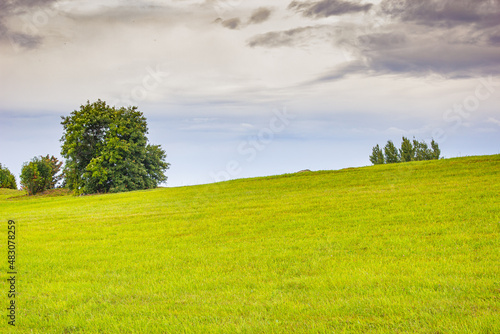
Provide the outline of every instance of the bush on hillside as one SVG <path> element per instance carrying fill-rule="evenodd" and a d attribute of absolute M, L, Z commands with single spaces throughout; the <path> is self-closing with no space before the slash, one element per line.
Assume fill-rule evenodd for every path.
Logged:
<path fill-rule="evenodd" d="M 17 186 L 15 178 L 8 168 L 4 167 L 0 164 L 0 188 L 17 189 Z"/>
<path fill-rule="evenodd" d="M 58 161 L 58 159 L 53 156 L 51 157 L 47 156 L 34 157 L 30 162 L 23 163 L 21 174 L 21 186 L 27 191 L 29 195 L 34 195 L 49 189 L 54 189 L 59 181 L 61 180 L 62 176 L 58 174 L 61 168 L 62 163 Z"/>

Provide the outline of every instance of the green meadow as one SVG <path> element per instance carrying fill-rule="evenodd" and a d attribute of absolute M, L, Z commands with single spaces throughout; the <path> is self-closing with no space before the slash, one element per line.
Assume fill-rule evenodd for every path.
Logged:
<path fill-rule="evenodd" d="M 0 290 L 1 317 L 0 332 L 5 333 L 500 333 L 500 155 L 492 155 L 301 173 L 228 181 L 215 184 L 79 197 L 58 193 L 30 197 L 19 191 L 0 189 L 0 217 L 2 224 L 2 266 Z M 8 324 L 7 312 L 8 302 L 7 224 L 9 219 L 16 221 L 16 327 Z"/>

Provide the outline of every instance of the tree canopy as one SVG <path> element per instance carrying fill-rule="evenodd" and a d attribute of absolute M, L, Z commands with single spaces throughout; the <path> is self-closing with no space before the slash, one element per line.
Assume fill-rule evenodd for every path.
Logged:
<path fill-rule="evenodd" d="M 433 139 L 431 142 L 431 148 L 423 141 L 420 142 L 413 138 L 413 143 L 407 138 L 403 136 L 401 146 L 398 150 L 391 140 L 389 140 L 382 151 L 378 144 L 372 148 L 372 153 L 369 157 L 370 161 L 375 165 L 377 164 L 392 163 L 429 160 L 440 159 L 441 152 L 437 143 Z"/>
<path fill-rule="evenodd" d="M 374 165 L 379 164 L 384 164 L 385 162 L 385 160 L 383 152 L 380 148 L 378 144 L 372 149 L 372 155 L 369 156 L 370 160 Z"/>
<path fill-rule="evenodd" d="M 411 142 L 408 138 L 402 136 L 402 140 L 401 147 L 399 150 L 401 162 L 408 162 L 414 160 L 415 153 L 415 149 Z"/>
<path fill-rule="evenodd" d="M 20 178 L 22 187 L 27 191 L 29 195 L 34 195 L 40 192 L 42 192 L 50 188 L 52 179 L 52 168 L 51 164 L 49 160 L 42 157 L 35 157 L 29 162 L 24 163 L 21 172 Z"/>
<path fill-rule="evenodd" d="M 59 174 L 62 164 L 56 157 L 47 155 L 45 156 L 34 157 L 30 162 L 25 162 L 23 165 L 20 177 L 22 187 L 27 191 L 29 195 L 34 195 L 49 189 L 54 189 L 63 176 Z"/>
<path fill-rule="evenodd" d="M 99 100 L 93 103 L 89 102 L 62 119 L 64 130 L 62 138 L 62 155 L 66 160 L 65 171 L 66 185 L 78 194 L 116 192 L 154 188 L 167 179 L 164 173 L 169 168 L 169 164 L 165 162 L 166 156 L 165 151 L 158 145 L 150 145 L 146 136 L 148 132 L 146 119 L 136 106 L 116 108 L 108 106 L 104 101 Z"/>
<path fill-rule="evenodd" d="M 48 155 L 42 158 L 48 161 L 51 167 L 51 179 L 49 189 L 55 189 L 59 182 L 63 179 L 64 175 L 59 173 L 63 164 L 63 162 L 59 161 L 56 157 Z"/>
<path fill-rule="evenodd" d="M 386 163 L 397 163 L 401 161 L 400 156 L 398 150 L 394 144 L 391 140 L 389 140 L 384 148 L 385 160 Z"/>
<path fill-rule="evenodd" d="M 0 163 L 0 188 L 17 189 L 17 186 L 16 181 L 14 176 L 7 167 L 3 167 Z"/>

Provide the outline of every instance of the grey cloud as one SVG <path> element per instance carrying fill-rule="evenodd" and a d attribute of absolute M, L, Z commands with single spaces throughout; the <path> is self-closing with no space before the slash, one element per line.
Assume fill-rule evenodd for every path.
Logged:
<path fill-rule="evenodd" d="M 24 0 L 12 1 L 0 0 L 0 41 L 3 42 L 9 41 L 15 48 L 19 47 L 27 49 L 33 49 L 37 47 L 41 44 L 42 38 L 41 36 L 26 33 L 30 30 L 36 33 L 36 29 L 33 29 L 33 24 L 29 22 L 25 22 L 22 31 L 14 30 L 10 29 L 4 22 L 9 18 L 15 17 L 21 14 L 24 14 L 32 10 L 44 10 L 44 8 L 49 7 L 58 0 Z"/>
<path fill-rule="evenodd" d="M 498 28 L 484 23 L 489 20 L 488 15 L 494 15 L 495 11 L 489 6 L 500 1 L 486 3 L 480 0 L 484 6 L 473 10 L 475 16 L 487 18 L 474 20 L 458 14 L 464 10 L 459 6 L 456 15 L 449 13 L 439 18 L 444 21 L 453 19 L 454 24 L 431 24 L 434 20 L 431 16 L 424 25 L 422 19 L 409 21 L 409 17 L 418 17 L 413 13 L 404 13 L 406 1 L 401 1 L 398 8 L 393 0 L 391 10 L 398 13 L 397 19 L 389 17 L 382 10 L 371 12 L 378 15 L 376 25 L 371 22 L 355 23 L 341 22 L 330 25 L 322 25 L 296 28 L 284 31 L 276 31 L 254 36 L 246 42 L 249 47 L 265 47 L 269 48 L 286 47 L 300 47 L 320 42 L 327 43 L 345 55 L 346 62 L 318 77 L 316 81 L 338 80 L 349 74 L 380 75 L 387 74 L 396 74 L 406 76 L 418 76 L 434 74 L 450 78 L 474 77 L 500 73 L 500 32 Z M 477 24 L 455 24 L 460 19 L 464 22 L 477 22 Z M 385 0 L 384 5 L 387 10 L 389 1 Z M 446 13 L 448 3 L 442 7 Z M 415 2 L 431 2 L 421 0 Z M 400 19 L 408 16 L 408 20 Z"/>
<path fill-rule="evenodd" d="M 340 34 L 330 36 L 332 45 L 348 56 L 346 63 L 327 71 L 312 82 L 320 82 L 338 80 L 350 74 L 372 75 L 396 74 L 404 76 L 418 76 L 437 75 L 448 78 L 467 78 L 500 74 L 500 32 L 498 26 L 500 22 L 500 0 L 454 1 L 412 0 L 385 0 L 372 13 L 377 15 L 375 25 L 370 22 L 348 26 L 344 23 L 337 23 L 337 25 L 346 27 L 340 29 Z M 269 38 L 255 41 L 270 46 L 271 41 L 279 40 L 280 35 L 276 36 L 268 35 Z M 291 41 L 288 45 L 294 45 Z"/>
<path fill-rule="evenodd" d="M 251 47 L 271 47 L 292 46 L 294 41 L 293 35 L 291 36 L 283 32 L 268 32 L 268 33 L 257 35 L 253 37 L 248 41 L 247 45 Z"/>
<path fill-rule="evenodd" d="M 351 2 L 339 0 L 324 0 L 317 2 L 308 2 L 292 1 L 287 8 L 296 10 L 297 12 L 301 12 L 303 16 L 317 18 L 341 15 L 351 13 L 366 12 L 372 8 L 373 4 L 361 4 L 357 2 Z"/>
<path fill-rule="evenodd" d="M 366 73 L 368 69 L 366 65 L 362 61 L 356 60 L 338 66 L 332 70 L 307 84 L 314 83 L 319 83 L 323 82 L 336 81 L 341 79 L 350 74 L 365 72 Z"/>
<path fill-rule="evenodd" d="M 303 45 L 305 43 L 311 42 L 315 39 L 323 39 L 326 32 L 325 29 L 331 29 L 331 27 L 323 26 L 308 26 L 282 31 L 270 32 L 254 36 L 248 40 L 247 45 L 251 47 L 266 47 L 270 48 L 281 47 L 290 47 Z"/>
<path fill-rule="evenodd" d="M 249 24 L 257 24 L 261 23 L 265 21 L 269 18 L 271 14 L 271 10 L 267 8 L 262 7 L 260 8 L 259 8 L 253 12 L 249 20 Z"/>
<path fill-rule="evenodd" d="M 13 12 L 17 10 L 22 9 L 37 7 L 45 7 L 54 3 L 58 1 L 56 0 L 25 0 L 9 1 L 4 0 L 0 1 L 0 9 L 2 9 L 3 13 L 9 12 Z"/>
<path fill-rule="evenodd" d="M 403 47 L 407 44 L 407 39 L 405 34 L 401 32 L 391 32 L 385 33 L 374 33 L 370 34 L 362 35 L 358 37 L 359 45 L 361 49 L 369 50 L 370 51 L 383 49 L 384 50 Z"/>
<path fill-rule="evenodd" d="M 381 4 L 382 12 L 394 18 L 399 19 L 404 22 L 413 22 L 422 25 L 452 27 L 465 24 L 475 24 L 482 28 L 500 25 L 500 0 L 476 0 L 472 1 L 468 0 L 384 0 Z"/>
<path fill-rule="evenodd" d="M 267 8 L 262 7 L 253 11 L 251 15 L 246 24 L 245 24 L 238 18 L 233 18 L 226 20 L 218 19 L 214 22 L 219 23 L 224 27 L 231 29 L 239 29 L 251 24 L 258 24 L 268 20 L 272 12 L 271 10 Z"/>
<path fill-rule="evenodd" d="M 440 74 L 447 77 L 455 78 L 481 76 L 488 74 L 496 74 L 500 73 L 499 69 L 500 49 L 485 49 L 477 46 L 465 45 L 445 45 L 436 47 L 435 45 L 426 45 L 428 46 L 388 50 L 373 54 L 369 61 L 370 68 L 381 73 L 405 73 L 414 75 L 434 73 Z"/>
<path fill-rule="evenodd" d="M 9 7 L 10 3 L 9 4 L 6 0 L 2 0 L 1 2 L 0 0 L 0 13 L 6 13 Z"/>
<path fill-rule="evenodd" d="M 17 32 L 9 32 L 8 36 L 7 37 L 11 43 L 17 44 L 16 45 L 26 49 L 34 49 L 38 47 L 41 43 L 43 38 L 39 36 L 35 36 Z"/>
<path fill-rule="evenodd" d="M 489 35 L 489 40 L 490 44 L 496 46 L 500 46 L 500 34 L 494 34 L 490 36 Z"/>
<path fill-rule="evenodd" d="M 378 73 L 403 73 L 414 75 L 429 73 L 435 73 L 452 78 L 481 76 L 487 74 L 500 74 L 500 40 L 497 26 L 500 25 L 500 0 L 443 0 L 385 0 L 380 5 L 381 15 L 387 15 L 395 20 L 389 27 L 398 33 L 385 34 L 377 33 L 366 34 L 359 36 L 358 43 L 359 50 L 366 61 L 368 68 Z"/>
<path fill-rule="evenodd" d="M 347 46 L 357 50 L 357 59 L 333 69 L 316 79 L 315 82 L 333 81 L 338 80 L 350 74 L 376 75 L 393 74 L 418 77 L 434 74 L 449 78 L 467 78 L 488 75 L 500 75 L 500 49 L 481 45 L 452 43 L 443 42 L 438 35 L 422 39 L 400 33 L 375 33 L 361 36 Z"/>
<path fill-rule="evenodd" d="M 230 29 L 236 29 L 240 28 L 241 24 L 241 20 L 238 18 L 234 18 L 222 21 L 221 22 L 222 26 L 223 26 Z"/>

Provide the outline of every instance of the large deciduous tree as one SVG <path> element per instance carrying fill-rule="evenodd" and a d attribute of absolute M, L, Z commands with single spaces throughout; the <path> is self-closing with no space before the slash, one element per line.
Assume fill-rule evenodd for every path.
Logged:
<path fill-rule="evenodd" d="M 137 107 L 117 108 L 108 106 L 104 101 L 99 100 L 93 103 L 88 102 L 77 110 L 73 111 L 70 116 L 62 117 L 62 124 L 64 128 L 62 151 L 63 157 L 67 159 L 65 167 L 66 185 L 77 194 L 88 193 L 118 192 L 154 188 L 167 179 L 164 173 L 169 168 L 169 164 L 165 162 L 166 156 L 165 151 L 158 145 L 150 145 L 146 136 L 148 132 L 146 119 Z"/>

